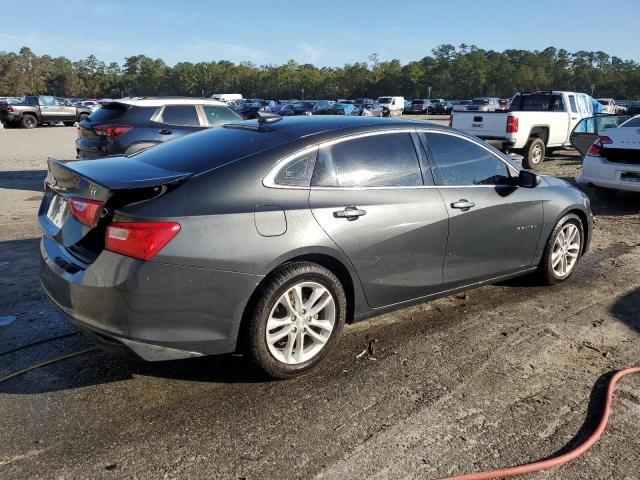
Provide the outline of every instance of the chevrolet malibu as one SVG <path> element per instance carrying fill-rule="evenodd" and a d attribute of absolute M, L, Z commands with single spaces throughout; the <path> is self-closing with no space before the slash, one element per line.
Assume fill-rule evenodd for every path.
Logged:
<path fill-rule="evenodd" d="M 43 232 L 41 282 L 52 302 L 93 341 L 109 351 L 134 353 L 145 360 L 162 360 L 234 352 L 246 354 L 262 371 L 277 379 L 295 376 L 316 367 L 334 348 L 345 324 L 470 288 L 535 272 L 549 285 L 567 280 L 588 247 L 593 227 L 588 198 L 564 181 L 523 170 L 494 148 L 460 131 L 420 122 L 368 117 L 281 117 L 261 111 L 259 119 L 203 131 L 133 155 L 94 161 L 49 161 L 44 197 L 38 215 Z"/>

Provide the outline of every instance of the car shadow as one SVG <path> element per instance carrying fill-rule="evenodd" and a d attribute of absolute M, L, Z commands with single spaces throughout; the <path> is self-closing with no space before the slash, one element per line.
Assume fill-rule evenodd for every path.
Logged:
<path fill-rule="evenodd" d="M 590 198 L 592 212 L 596 215 L 619 216 L 636 214 L 640 213 L 640 194 L 633 192 L 600 189 L 598 188 L 585 185 L 577 185 L 574 177 L 558 176 L 557 178 L 561 179 L 575 186 L 585 193 Z"/>
<path fill-rule="evenodd" d="M 618 320 L 619 320 L 625 324 L 630 328 L 640 333 L 640 289 L 639 287 L 616 301 L 610 309 L 610 313 Z"/>
<path fill-rule="evenodd" d="M 6 189 L 25 190 L 37 192 L 43 192 L 43 182 L 47 174 L 47 170 L 28 170 L 26 171 L 4 171 L 0 172 L 0 188 Z"/>
<path fill-rule="evenodd" d="M 193 382 L 233 384 L 243 384 L 265 382 L 270 380 L 252 366 L 245 357 L 233 355 L 225 355 L 161 362 L 147 362 L 140 360 L 118 357 L 97 348 L 82 354 L 63 359 L 6 380 L 0 379 L 0 393 L 8 394 L 31 395 L 78 389 L 91 386 L 131 380 L 138 376 L 142 376 Z M 75 352 L 82 352 L 93 346 L 82 337 L 76 339 L 76 347 L 71 351 L 62 348 L 51 359 L 60 358 Z"/>

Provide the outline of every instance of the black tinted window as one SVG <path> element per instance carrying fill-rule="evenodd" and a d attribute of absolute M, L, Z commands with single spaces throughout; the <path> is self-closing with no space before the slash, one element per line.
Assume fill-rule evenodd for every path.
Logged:
<path fill-rule="evenodd" d="M 92 123 L 99 123 L 110 122 L 119 119 L 127 111 L 127 107 L 122 104 L 113 103 L 111 104 L 103 104 L 100 108 L 96 110 L 91 113 L 89 118 Z"/>
<path fill-rule="evenodd" d="M 422 185 L 422 179 L 416 154 L 411 137 L 408 133 L 392 133 L 375 135 L 346 141 L 325 147 L 320 149 L 313 176 L 313 184 L 317 186 L 346 187 L 412 186 Z"/>
<path fill-rule="evenodd" d="M 275 179 L 275 183 L 279 185 L 290 186 L 309 186 L 313 167 L 313 161 L 317 152 L 314 152 L 306 154 L 291 161 L 281 169 Z"/>
<path fill-rule="evenodd" d="M 435 160 L 434 176 L 437 185 L 492 185 L 506 183 L 510 176 L 507 165 L 482 147 L 468 140 L 451 135 L 431 133 L 420 133 L 421 137 L 425 139 L 430 148 Z"/>
<path fill-rule="evenodd" d="M 200 125 L 194 105 L 175 105 L 173 106 L 166 106 L 163 111 L 162 118 L 163 123 L 173 125 L 196 126 Z"/>

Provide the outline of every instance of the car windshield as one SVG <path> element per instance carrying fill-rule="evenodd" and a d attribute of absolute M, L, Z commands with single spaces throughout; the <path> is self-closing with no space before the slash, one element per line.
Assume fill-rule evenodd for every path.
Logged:
<path fill-rule="evenodd" d="M 315 106 L 315 102 L 298 102 L 294 103 L 294 108 L 301 109 L 305 109 L 312 108 Z"/>
<path fill-rule="evenodd" d="M 424 100 L 414 100 L 410 103 L 412 103 L 412 105 L 420 105 L 426 103 Z"/>
<path fill-rule="evenodd" d="M 476 98 L 478 99 L 473 99 L 471 103 L 474 105 L 485 105 L 489 104 L 489 100 L 485 98 Z"/>
<path fill-rule="evenodd" d="M 607 105 L 609 104 L 609 100 L 605 99 L 598 99 L 598 102 L 603 105 Z"/>
<path fill-rule="evenodd" d="M 391 97 L 380 97 L 378 100 L 379 103 L 386 104 L 391 103 L 392 100 Z"/>

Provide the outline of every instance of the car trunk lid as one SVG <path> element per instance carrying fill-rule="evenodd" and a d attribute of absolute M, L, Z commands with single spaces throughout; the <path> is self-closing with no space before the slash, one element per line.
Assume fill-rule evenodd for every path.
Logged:
<path fill-rule="evenodd" d="M 45 182 L 45 191 L 38 215 L 39 224 L 45 234 L 67 249 L 70 253 L 83 262 L 88 263 L 94 260 L 104 247 L 104 232 L 112 217 L 114 210 L 135 202 L 145 201 L 165 193 L 168 188 L 174 188 L 186 180 L 191 174 L 183 172 L 168 171 L 152 165 L 136 161 L 134 157 L 118 157 L 97 161 L 76 161 L 68 162 L 52 159 L 48 160 L 48 172 Z"/>

